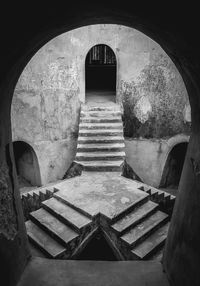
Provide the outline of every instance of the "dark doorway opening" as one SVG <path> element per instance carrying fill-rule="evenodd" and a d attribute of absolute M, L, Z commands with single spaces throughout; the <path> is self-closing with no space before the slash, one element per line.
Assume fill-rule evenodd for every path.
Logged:
<path fill-rule="evenodd" d="M 34 150 L 33 149 L 30 145 L 22 141 L 15 141 L 17 142 L 13 142 L 13 148 L 16 167 L 18 178 L 19 186 L 20 188 L 36 186 L 41 186 L 41 180 L 38 161 L 37 157 Z"/>
<path fill-rule="evenodd" d="M 167 159 L 164 169 L 161 181 L 160 187 L 169 187 L 178 188 L 179 183 L 182 171 L 186 153 L 188 144 L 189 143 L 185 142 L 183 143 L 177 144 L 170 152 Z"/>
<path fill-rule="evenodd" d="M 86 57 L 85 66 L 85 74 L 86 96 L 86 102 L 91 101 L 103 102 L 104 101 L 111 101 L 115 102 L 116 88 L 116 59 L 115 55 L 113 51 L 110 47 L 106 45 L 101 44 L 95 46 L 91 48 Z"/>
<path fill-rule="evenodd" d="M 103 232 L 98 232 L 88 243 L 84 249 L 76 256 L 76 260 L 89 260 L 108 261 L 116 261 L 118 260 L 114 252 L 110 246 L 102 233 Z"/>

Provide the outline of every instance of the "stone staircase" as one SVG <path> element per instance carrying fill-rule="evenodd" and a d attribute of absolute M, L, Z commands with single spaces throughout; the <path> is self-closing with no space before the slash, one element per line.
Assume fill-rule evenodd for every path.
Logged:
<path fill-rule="evenodd" d="M 151 201 L 149 194 L 137 189 L 137 200 L 130 201 L 130 204 L 124 207 L 125 195 L 125 184 L 127 184 L 127 179 L 119 176 L 118 180 L 122 181 L 121 186 L 122 197 L 119 199 L 119 190 L 114 196 L 111 189 L 112 196 L 104 193 L 102 189 L 102 194 L 97 193 L 102 196 L 103 201 L 108 200 L 122 201 L 122 205 L 123 209 L 119 209 L 119 203 L 116 204 L 119 212 L 107 212 L 108 201 L 103 209 L 99 210 L 96 203 L 96 199 L 95 195 L 91 199 L 88 206 L 83 204 L 84 199 L 81 199 L 79 203 L 76 203 L 76 199 L 70 197 L 66 191 L 67 181 L 74 182 L 78 190 L 83 183 L 80 178 L 67 180 L 63 191 L 59 191 L 59 186 L 52 198 L 42 202 L 42 207 L 34 212 L 30 213 L 30 218 L 26 223 L 27 232 L 29 239 L 33 255 L 61 259 L 76 259 L 77 256 L 95 234 L 97 231 L 101 231 L 117 254 L 117 260 L 146 260 L 153 259 L 160 260 L 162 255 L 162 251 L 168 231 L 169 223 L 169 216 L 158 209 L 159 205 Z M 91 189 L 91 193 L 86 193 L 85 198 L 91 197 L 94 193 Z M 128 184 L 134 188 L 134 184 L 128 179 Z M 116 181 L 113 171 L 109 175 Z M 86 190 L 92 184 L 89 181 Z M 94 203 L 96 207 L 88 209 Z M 80 179 L 80 186 L 77 184 Z M 78 199 L 81 196 L 76 194 Z M 118 181 L 115 185 L 120 185 Z M 80 204 L 85 206 L 83 209 Z M 106 182 L 101 183 L 106 185 Z"/>
<path fill-rule="evenodd" d="M 83 105 L 81 110 L 80 119 L 77 152 L 75 161 L 76 161 L 83 166 L 83 170 L 88 171 L 121 171 L 122 165 L 125 157 L 125 153 L 124 149 L 125 147 L 123 133 L 123 127 L 121 115 L 120 106 L 116 104 L 115 105 L 106 107 L 107 106 L 98 107 Z"/>
<path fill-rule="evenodd" d="M 52 258 L 67 259 L 71 257 L 74 251 L 84 239 L 94 228 L 94 226 L 91 219 L 77 211 L 73 208 L 61 202 L 55 198 L 52 198 L 43 202 L 42 203 L 42 208 L 34 212 L 30 213 L 30 220 L 25 223 L 31 247 L 40 257 L 42 253 L 47 257 Z"/>

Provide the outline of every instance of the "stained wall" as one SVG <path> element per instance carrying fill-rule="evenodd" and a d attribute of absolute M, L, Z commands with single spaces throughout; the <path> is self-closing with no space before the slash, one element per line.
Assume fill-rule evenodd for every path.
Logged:
<path fill-rule="evenodd" d="M 137 146 L 144 139 L 150 140 L 154 144 L 155 139 L 167 140 L 171 137 L 181 133 L 189 135 L 190 131 L 190 107 L 186 89 L 179 73 L 172 61 L 158 44 L 142 33 L 134 29 L 122 25 L 104 24 L 98 24 L 83 27 L 64 33 L 53 39 L 44 46 L 35 54 L 22 73 L 16 86 L 13 98 L 11 115 L 13 140 L 21 140 L 30 143 L 37 155 L 40 168 L 42 184 L 60 179 L 73 160 L 76 152 L 80 106 L 85 100 L 85 59 L 88 52 L 94 45 L 103 44 L 110 46 L 116 55 L 117 63 L 116 86 L 116 100 L 121 106 L 123 110 L 124 133 L 129 142 L 126 146 L 126 153 L 133 168 L 140 168 L 144 174 L 146 170 L 140 163 L 143 153 L 142 142 L 140 148 L 136 148 L 134 143 L 137 139 Z M 156 159 L 154 164 L 159 168 L 160 160 Z M 151 161 L 151 156 L 146 156 L 147 163 Z M 134 160 L 137 155 L 138 160 Z M 130 143 L 132 139 L 134 144 Z"/>

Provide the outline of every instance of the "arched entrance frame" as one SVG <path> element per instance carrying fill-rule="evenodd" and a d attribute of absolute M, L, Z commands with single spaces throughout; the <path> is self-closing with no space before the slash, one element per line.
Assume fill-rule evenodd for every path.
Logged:
<path fill-rule="evenodd" d="M 93 47 L 101 45 L 106 46 L 112 51 L 115 57 L 116 63 L 116 71 L 115 78 L 116 82 L 115 91 L 115 95 L 116 103 L 118 100 L 118 96 L 117 98 L 118 92 L 117 88 L 118 86 L 119 81 L 118 74 L 119 76 L 118 69 L 118 60 L 119 62 L 117 51 L 115 47 L 113 45 L 112 48 L 110 42 L 109 44 L 104 42 L 105 43 L 100 42 L 97 44 L 93 45 L 90 47 L 85 55 L 84 73 L 84 88 L 85 92 L 84 95 L 84 104 L 86 101 L 86 60 L 89 53 L 92 49 Z"/>
<path fill-rule="evenodd" d="M 119 60 L 117 51 L 115 47 L 109 43 L 98 41 L 100 42 L 96 42 L 92 44 L 91 44 L 87 50 L 84 55 L 84 60 L 82 64 L 83 76 L 83 87 L 84 93 L 82 94 L 80 94 L 80 101 L 83 103 L 85 103 L 86 99 L 86 77 L 85 66 L 86 58 L 89 52 L 94 46 L 101 45 L 105 45 L 109 47 L 113 52 L 115 56 L 116 62 L 116 102 L 118 102 L 118 94 L 119 78 L 118 66 Z"/>
<path fill-rule="evenodd" d="M 11 141 L 10 112 L 11 101 L 16 83 L 25 66 L 37 50 L 41 47 L 48 41 L 60 33 L 65 32 L 84 25 L 88 25 L 96 23 L 111 23 L 127 25 L 141 31 L 156 41 L 172 59 L 177 67 L 182 76 L 186 86 L 190 100 L 192 115 L 192 133 L 189 144 L 183 171 L 181 189 L 181 195 L 176 203 L 169 232 L 164 260 L 165 269 L 170 280 L 177 284 L 179 282 L 185 285 L 195 276 L 197 281 L 198 278 L 195 265 L 198 265 L 198 259 L 196 256 L 193 263 L 190 259 L 190 265 L 184 273 L 182 264 L 177 262 L 177 257 L 181 256 L 179 245 L 175 249 L 174 247 L 177 243 L 176 238 L 177 236 L 184 240 L 181 234 L 183 230 L 187 231 L 187 228 L 190 211 L 198 198 L 196 194 L 198 190 L 199 183 L 198 174 L 194 166 L 189 163 L 189 158 L 193 158 L 194 162 L 198 164 L 200 157 L 199 145 L 200 139 L 200 132 L 199 128 L 200 124 L 199 111 L 199 99 L 200 95 L 199 74 L 198 70 L 193 68 L 195 65 L 195 56 L 191 55 L 187 49 L 182 49 L 182 41 L 175 41 L 171 34 L 165 32 L 164 28 L 155 26 L 144 19 L 133 18 L 131 14 L 122 13 L 119 17 L 119 13 L 112 12 L 106 13 L 103 11 L 98 12 L 94 9 L 89 15 L 85 12 L 81 11 L 81 16 L 75 17 L 72 12 L 71 18 L 68 18 L 68 23 L 58 24 L 59 28 L 46 28 L 42 32 L 37 32 L 35 38 L 30 40 L 29 45 L 25 45 L 10 62 L 7 66 L 7 72 L 2 81 L 1 92 L 1 115 L 2 123 L 6 118 L 10 123 L 7 125 L 1 125 L 0 134 L 1 142 L 0 159 L 3 163 L 6 159 L 5 149 L 5 145 Z M 16 172 L 9 171 L 9 180 L 13 183 L 14 193 L 13 201 L 16 207 L 16 217 L 18 222 L 17 237 L 22 239 L 23 243 L 19 244 L 18 240 L 13 240 L 9 242 L 7 247 L 12 255 L 12 264 L 7 263 L 7 267 L 13 273 L 12 280 L 17 281 L 27 262 L 27 258 L 29 254 L 27 251 L 27 239 L 24 226 L 21 207 L 18 193 L 16 179 Z M 198 219 L 193 224 L 193 235 L 196 239 L 198 235 L 197 227 L 199 222 Z M 187 195 L 191 189 L 192 186 L 194 195 L 191 200 L 187 200 Z M 14 164 L 13 151 L 11 147 L 10 154 L 12 164 L 11 168 L 15 169 Z M 192 247 L 195 251 L 196 244 L 193 243 Z M 188 241 L 184 246 L 187 250 Z M 18 266 L 13 270 L 13 265 Z M 184 214 L 184 217 L 179 214 Z"/>

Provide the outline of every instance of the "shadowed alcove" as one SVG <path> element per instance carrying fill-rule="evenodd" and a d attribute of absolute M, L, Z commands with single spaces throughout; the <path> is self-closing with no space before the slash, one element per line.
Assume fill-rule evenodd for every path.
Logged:
<path fill-rule="evenodd" d="M 86 102 L 95 101 L 100 102 L 109 100 L 115 102 L 116 88 L 116 57 L 112 49 L 106 45 L 100 44 L 92 47 L 89 51 L 86 57 L 85 66 L 85 75 L 86 97 Z"/>
<path fill-rule="evenodd" d="M 183 142 L 185 143 L 180 143 L 173 147 L 169 154 L 167 159 L 165 165 L 161 181 L 160 187 L 167 187 L 171 186 L 177 188 L 178 188 L 179 183 L 182 171 L 186 153 L 188 144 L 187 142 Z"/>
<path fill-rule="evenodd" d="M 16 141 L 14 142 L 13 143 L 13 148 L 16 166 L 17 173 L 18 177 L 19 186 L 22 187 L 37 186 L 41 186 L 41 181 L 39 167 L 38 160 L 35 152 L 32 147 L 28 144 L 22 141 Z"/>

